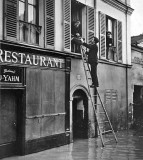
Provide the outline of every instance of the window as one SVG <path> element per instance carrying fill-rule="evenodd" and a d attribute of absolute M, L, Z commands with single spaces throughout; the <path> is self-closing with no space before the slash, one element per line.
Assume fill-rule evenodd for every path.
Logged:
<path fill-rule="evenodd" d="M 106 59 L 113 60 L 111 61 L 116 61 L 117 59 L 117 55 L 115 51 L 116 41 L 116 27 L 115 29 L 116 25 L 116 20 L 111 18 L 107 16 L 106 19 Z"/>
<path fill-rule="evenodd" d="M 35 0 L 19 0 L 19 40 L 22 42 L 24 42 L 32 44 L 38 44 L 39 42 L 38 37 L 39 32 L 40 34 L 40 28 L 41 30 L 40 26 L 36 25 L 38 24 L 37 9 L 37 1 Z"/>
<path fill-rule="evenodd" d="M 18 41 L 27 43 L 32 44 L 39 44 L 39 35 L 41 31 L 41 26 L 38 26 L 39 21 L 38 20 L 39 16 L 38 9 L 38 5 L 39 1 L 37 0 L 6 0 L 4 1 L 5 6 L 4 11 L 5 12 L 4 23 L 5 24 L 4 31 L 5 39 L 13 41 Z"/>
<path fill-rule="evenodd" d="M 100 12 L 99 14 L 100 20 L 100 27 L 99 25 L 100 31 L 100 58 L 107 59 L 113 61 L 122 61 L 122 22 L 119 21 L 111 17 Z"/>
<path fill-rule="evenodd" d="M 75 37 L 77 38 L 82 37 L 82 4 L 77 1 L 75 1 L 73 0 L 71 4 L 71 51 L 76 53 L 80 53 L 80 45 L 76 44 L 73 38 Z"/>
<path fill-rule="evenodd" d="M 91 41 L 91 40 L 95 34 L 95 12 L 94 8 L 85 5 L 85 4 L 78 2 L 80 1 L 74 0 L 63 0 L 63 39 L 63 45 L 64 51 L 69 52 L 80 53 L 79 48 L 76 49 L 72 44 L 71 40 L 72 38 L 72 26 L 73 22 L 78 21 L 80 21 L 79 32 L 80 36 L 85 39 L 85 42 L 90 43 Z"/>
<path fill-rule="evenodd" d="M 79 2 L 75 0 L 72 0 L 71 3 L 71 39 L 74 37 L 79 38 L 77 37 L 81 37 L 84 38 L 86 43 L 90 43 L 95 34 L 95 12 L 94 8 L 87 6 L 86 5 Z M 72 42 L 72 40 L 71 41 L 71 51 L 76 53 L 80 53 L 80 47 L 79 45 Z M 77 28 L 75 28 L 74 24 L 79 24 L 79 27 Z M 79 36 L 75 34 L 75 33 L 79 33 Z"/>

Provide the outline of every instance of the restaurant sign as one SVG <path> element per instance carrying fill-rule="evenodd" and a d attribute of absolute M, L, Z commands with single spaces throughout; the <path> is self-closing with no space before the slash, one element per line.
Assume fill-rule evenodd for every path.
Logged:
<path fill-rule="evenodd" d="M 54 57 L 45 55 L 42 55 L 30 53 L 31 54 L 27 53 L 23 53 L 12 51 L 4 50 L 0 49 L 0 63 L 1 63 L 5 62 L 3 63 L 17 64 L 26 65 L 37 66 L 53 68 L 57 68 L 64 69 L 65 67 L 65 60 L 61 58 Z"/>
<path fill-rule="evenodd" d="M 7 83 L 22 83 L 22 69 L 17 67 L 7 66 L 0 66 L 0 82 Z"/>

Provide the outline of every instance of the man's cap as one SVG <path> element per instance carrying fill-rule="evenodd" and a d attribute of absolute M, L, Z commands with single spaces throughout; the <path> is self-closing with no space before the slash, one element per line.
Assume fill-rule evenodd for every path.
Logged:
<path fill-rule="evenodd" d="M 95 44 L 96 43 L 100 42 L 98 41 L 100 40 L 96 37 L 94 37 Z"/>

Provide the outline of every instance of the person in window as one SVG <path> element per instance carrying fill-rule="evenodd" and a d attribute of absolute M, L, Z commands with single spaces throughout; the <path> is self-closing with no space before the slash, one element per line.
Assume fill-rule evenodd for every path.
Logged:
<path fill-rule="evenodd" d="M 107 31 L 106 34 L 106 45 L 107 55 L 107 59 L 110 59 L 110 55 L 109 52 L 112 52 L 108 49 L 111 47 L 112 47 L 112 33 L 109 31 Z"/>
<path fill-rule="evenodd" d="M 98 58 L 97 54 L 98 52 L 98 48 L 97 44 L 99 41 L 100 40 L 96 37 L 93 37 L 92 42 L 91 40 L 91 44 L 88 44 L 82 41 L 81 44 L 88 48 L 89 48 L 89 52 L 86 52 L 86 53 L 88 56 L 88 63 L 90 64 L 91 68 L 91 74 L 92 82 L 93 82 L 91 86 L 92 87 L 99 87 L 98 79 L 97 74 L 97 70 Z"/>
<path fill-rule="evenodd" d="M 78 40 L 79 40 L 81 36 L 80 33 L 80 21 L 78 20 L 73 22 L 72 21 L 71 30 L 71 37 L 72 51 L 79 53 L 80 53 L 80 48 L 78 44 Z"/>
<path fill-rule="evenodd" d="M 112 33 L 109 31 L 106 32 L 107 40 L 107 46 L 110 47 L 112 46 Z"/>
<path fill-rule="evenodd" d="M 71 27 L 71 31 L 72 37 L 80 37 L 80 21 L 78 19 L 77 21 L 73 21 Z"/>

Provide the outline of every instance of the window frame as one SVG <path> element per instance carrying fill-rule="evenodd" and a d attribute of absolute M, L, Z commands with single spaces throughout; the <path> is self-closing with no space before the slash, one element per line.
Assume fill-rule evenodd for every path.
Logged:
<path fill-rule="evenodd" d="M 18 41 L 22 42 L 23 43 L 35 45 L 39 45 L 39 35 L 41 32 L 41 28 L 43 27 L 38 25 L 39 23 L 39 12 L 38 5 L 39 1 L 38 0 L 34 0 L 36 1 L 35 7 L 36 5 L 35 10 L 36 8 L 35 16 L 36 16 L 35 20 L 35 24 L 33 23 L 28 22 L 28 4 L 29 6 L 28 0 L 24 0 L 26 2 L 23 2 L 23 0 L 19 0 L 18 1 L 18 8 L 17 6 L 18 10 L 17 16 L 18 18 Z M 19 3 L 21 2 L 25 3 L 24 4 L 24 10 L 25 12 L 24 19 L 22 20 L 19 19 Z M 27 35 L 28 35 L 26 40 L 24 37 L 21 41 L 20 38 L 20 28 L 23 27 L 24 27 L 23 32 L 24 32 L 23 35 L 25 34 L 25 38 L 26 36 Z M 35 36 L 34 38 L 35 42 L 32 42 L 32 36 L 31 38 L 32 29 L 36 30 L 33 32 L 35 32 Z"/>
<path fill-rule="evenodd" d="M 122 63 L 123 59 L 122 58 L 123 51 L 122 44 L 122 22 L 114 18 L 99 11 L 99 29 L 100 45 L 99 43 L 100 59 L 102 59 L 107 60 L 115 62 Z M 108 48 L 110 48 L 112 52 L 110 57 L 108 58 L 109 51 L 107 54 L 107 36 L 106 32 L 107 34 L 108 25 L 107 23 L 108 19 L 112 21 L 112 30 L 113 34 L 112 37 L 112 41 L 113 45 L 110 47 Z M 120 22 L 119 27 L 118 29 L 118 22 Z M 120 37 L 120 41 L 119 39 Z"/>
<path fill-rule="evenodd" d="M 116 26 L 117 20 L 107 15 L 105 16 L 106 20 L 106 43 L 107 45 L 107 32 L 111 32 L 112 38 L 112 46 L 110 46 L 110 47 L 106 45 L 106 55 L 106 59 L 112 61 L 117 61 L 117 54 L 116 56 L 117 52 L 116 54 L 115 51 L 116 53 L 115 48 L 117 48 L 117 24 Z M 111 30 L 109 30 L 109 26 L 108 22 L 110 19 L 111 23 Z M 109 56 L 109 53 L 111 57 L 107 57 Z"/>

